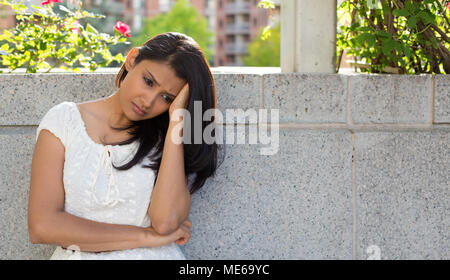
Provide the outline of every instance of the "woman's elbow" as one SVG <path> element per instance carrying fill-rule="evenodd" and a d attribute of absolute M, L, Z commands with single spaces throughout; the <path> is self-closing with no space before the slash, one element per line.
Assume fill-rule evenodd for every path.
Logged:
<path fill-rule="evenodd" d="M 40 244 L 44 243 L 43 240 L 42 235 L 43 237 L 43 230 L 42 230 L 40 225 L 32 224 L 31 226 L 30 224 L 28 229 L 29 235 L 29 239 L 32 244 Z"/>
<path fill-rule="evenodd" d="M 152 227 L 158 234 L 163 235 L 168 235 L 176 230 L 177 230 L 178 226 L 176 224 L 172 223 L 163 222 L 159 222 L 153 223 L 152 221 Z"/>
<path fill-rule="evenodd" d="M 49 220 L 48 217 L 44 218 L 40 217 L 39 219 L 35 216 L 28 220 L 28 225 L 29 239 L 32 244 L 48 244 L 48 241 L 46 237 L 48 236 L 50 225 L 47 221 Z"/>

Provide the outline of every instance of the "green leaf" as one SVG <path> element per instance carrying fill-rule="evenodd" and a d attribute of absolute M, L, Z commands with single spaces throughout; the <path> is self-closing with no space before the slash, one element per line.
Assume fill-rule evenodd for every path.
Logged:
<path fill-rule="evenodd" d="M 398 16 L 402 16 L 406 17 L 410 15 L 410 13 L 406 10 L 396 9 L 392 11 L 393 15 Z"/>
<path fill-rule="evenodd" d="M 59 5 L 59 9 L 67 13 L 71 16 L 72 16 L 76 15 L 70 10 L 63 5 Z"/>
<path fill-rule="evenodd" d="M 87 23 L 86 28 L 87 31 L 95 34 L 98 34 L 98 32 L 91 24 Z"/>
<path fill-rule="evenodd" d="M 43 41 L 39 41 L 39 49 L 41 50 L 45 50 L 47 47 L 47 42 Z"/>
<path fill-rule="evenodd" d="M 415 6 L 413 2 L 412 1 L 408 1 L 406 2 L 405 3 L 405 9 L 411 14 L 413 14 L 415 10 Z"/>
<path fill-rule="evenodd" d="M 102 57 L 106 60 L 108 61 L 113 59 L 113 58 L 110 52 L 108 51 L 110 50 L 105 50 L 101 52 Z"/>
<path fill-rule="evenodd" d="M 368 33 L 361 33 L 356 39 L 357 42 L 361 45 L 365 44 L 363 43 L 367 43 L 367 44 L 369 48 L 374 46 L 376 41 L 376 38 L 374 34 Z"/>
<path fill-rule="evenodd" d="M 383 41 L 382 51 L 385 55 L 390 56 L 391 54 L 391 52 L 394 47 L 394 41 L 390 39 L 386 39 L 388 40 Z"/>
<path fill-rule="evenodd" d="M 405 44 L 401 46 L 403 46 L 403 51 L 405 56 L 409 59 L 411 57 L 412 53 L 412 49 L 408 46 Z"/>
<path fill-rule="evenodd" d="M 363 27 L 358 27 L 357 30 L 361 32 L 368 32 L 372 31 L 372 28 L 368 26 L 361 26 Z"/>
<path fill-rule="evenodd" d="M 44 8 L 42 6 L 32 5 L 31 6 L 31 7 L 37 10 L 40 10 Z"/>
<path fill-rule="evenodd" d="M 421 10 L 417 15 L 418 19 L 419 18 L 426 24 L 432 23 L 436 23 L 435 20 L 436 22 L 435 16 L 432 14 L 427 10 Z"/>
<path fill-rule="evenodd" d="M 0 35 L 0 41 L 2 40 L 9 39 L 13 34 L 9 31 L 5 29 L 3 34 Z"/>
<path fill-rule="evenodd" d="M 413 29 L 415 28 L 418 20 L 416 16 L 411 16 L 408 20 L 408 28 Z"/>
<path fill-rule="evenodd" d="M 13 10 L 20 11 L 24 11 L 28 8 L 25 5 L 21 4 L 12 4 L 11 6 Z"/>
<path fill-rule="evenodd" d="M 402 44 L 396 41 L 394 41 L 394 48 L 398 53 L 398 55 L 402 55 L 403 51 Z"/>
<path fill-rule="evenodd" d="M 9 50 L 9 46 L 8 43 L 3 44 L 0 48 L 1 50 L 8 51 Z"/>
<path fill-rule="evenodd" d="M 262 8 L 261 7 L 265 9 L 274 9 L 275 7 L 275 5 L 273 1 L 269 0 L 261 0 L 257 5 L 258 8 Z"/>
<path fill-rule="evenodd" d="M 114 58 L 116 61 L 120 63 L 121 62 L 125 61 L 125 57 L 121 54 L 123 53 L 119 53 L 115 55 Z"/>
<path fill-rule="evenodd" d="M 262 40 L 266 40 L 270 37 L 271 33 L 271 26 L 265 26 L 263 30 L 261 38 Z"/>
<path fill-rule="evenodd" d="M 377 31 L 374 33 L 380 37 L 385 38 L 391 38 L 391 34 L 387 32 L 383 31 Z"/>

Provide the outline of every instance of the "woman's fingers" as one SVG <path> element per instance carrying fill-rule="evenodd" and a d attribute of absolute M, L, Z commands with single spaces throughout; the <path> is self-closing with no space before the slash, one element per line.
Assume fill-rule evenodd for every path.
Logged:
<path fill-rule="evenodd" d="M 190 238 L 190 234 L 185 235 L 184 237 L 182 237 L 175 241 L 175 243 L 179 245 L 183 245 L 187 243 L 188 242 Z"/>
<path fill-rule="evenodd" d="M 187 242 L 190 238 L 191 234 L 190 233 L 190 229 L 192 225 L 192 222 L 188 220 L 186 220 L 180 225 L 179 230 L 180 230 L 179 234 L 180 234 L 178 239 L 174 242 L 179 245 L 183 245 L 187 243 Z"/>
<path fill-rule="evenodd" d="M 192 222 L 190 220 L 186 220 L 182 223 L 188 226 L 189 227 L 193 226 L 192 225 Z"/>

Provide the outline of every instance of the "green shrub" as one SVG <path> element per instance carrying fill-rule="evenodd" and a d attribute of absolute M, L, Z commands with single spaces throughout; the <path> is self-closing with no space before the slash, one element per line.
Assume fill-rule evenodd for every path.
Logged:
<path fill-rule="evenodd" d="M 100 33 L 88 23 L 85 27 L 80 23 L 80 19 L 89 17 L 94 18 L 100 18 L 105 16 L 81 10 L 81 0 L 75 12 L 60 4 L 52 5 L 62 0 L 45 0 L 40 6 L 32 5 L 33 11 L 29 12 L 23 1 L 0 0 L 0 4 L 8 5 L 15 11 L 18 22 L 15 27 L 4 31 L 0 36 L 0 63 L 12 71 L 18 67 L 26 68 L 26 73 L 34 73 L 40 69 L 48 69 L 47 72 L 54 68 L 61 68 L 69 71 L 80 72 L 81 68 L 89 68 L 92 72 L 99 67 L 105 67 L 113 61 L 121 63 L 126 59 L 120 52 L 116 56 L 111 55 L 108 45 L 122 43 L 129 44 L 122 29 L 118 30 L 114 29 L 114 36 L 104 33 Z M 55 12 L 56 6 L 61 11 L 61 15 Z M 99 58 L 100 62 L 95 61 Z"/>
<path fill-rule="evenodd" d="M 359 0 L 361 1 L 351 0 L 342 3 L 338 8 L 338 16 L 341 21 L 346 20 L 348 24 L 341 25 L 337 37 L 337 49 L 339 54 L 337 63 L 338 67 L 344 51 L 366 64 L 366 68 L 361 68 L 361 72 L 382 73 L 389 68 L 403 74 L 438 73 L 445 74 L 450 73 L 450 24 L 449 20 L 450 6 L 447 0 Z"/>

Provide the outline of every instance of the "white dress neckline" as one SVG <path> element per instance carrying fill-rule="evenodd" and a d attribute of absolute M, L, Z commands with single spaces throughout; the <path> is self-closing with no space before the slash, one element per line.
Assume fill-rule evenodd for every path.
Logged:
<path fill-rule="evenodd" d="M 99 163 L 96 169 L 94 179 L 90 186 L 91 196 L 96 203 L 103 206 L 113 206 L 119 202 L 124 202 L 120 197 L 120 193 L 115 174 L 114 169 L 112 165 L 115 160 L 118 157 L 123 159 L 123 155 L 128 156 L 135 154 L 131 151 L 136 148 L 137 141 L 136 140 L 128 144 L 120 145 L 104 145 L 96 142 L 88 135 L 85 123 L 81 115 L 78 105 L 74 102 L 69 102 L 77 113 L 79 124 L 80 122 L 80 129 L 86 140 L 94 146 L 100 149 L 100 155 Z M 105 201 L 101 201 L 96 197 L 94 189 L 97 180 L 102 170 L 106 171 L 109 180 L 107 186 L 107 195 Z M 111 191 L 115 193 L 115 197 L 111 195 Z M 112 186 L 114 190 L 110 190 Z"/>
<path fill-rule="evenodd" d="M 74 108 L 77 113 L 78 118 L 81 125 L 82 134 L 86 137 L 88 141 L 94 145 L 99 147 L 102 148 L 115 147 L 113 148 L 120 147 L 128 147 L 131 145 L 136 145 L 137 143 L 137 141 L 136 140 L 128 144 L 121 145 L 117 144 L 113 145 L 108 145 L 110 144 L 105 145 L 96 142 L 89 136 L 87 132 L 86 125 L 83 119 L 80 111 L 78 107 L 77 103 L 73 102 L 69 102 Z"/>

